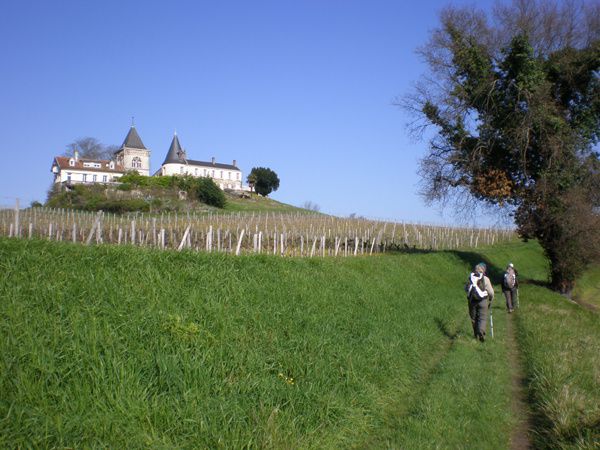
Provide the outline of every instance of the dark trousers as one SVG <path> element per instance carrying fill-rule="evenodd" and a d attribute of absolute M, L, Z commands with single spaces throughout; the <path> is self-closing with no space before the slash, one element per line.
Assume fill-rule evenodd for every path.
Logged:
<path fill-rule="evenodd" d="M 517 290 L 518 289 L 515 288 L 508 290 L 503 290 L 503 293 L 505 297 L 506 301 L 506 306 L 509 311 L 514 309 L 515 304 L 517 300 Z"/>
<path fill-rule="evenodd" d="M 486 331 L 487 320 L 488 310 L 488 299 L 484 298 L 483 300 L 473 299 L 468 300 L 469 309 L 469 313 L 473 329 L 474 335 L 477 338 L 485 337 Z"/>

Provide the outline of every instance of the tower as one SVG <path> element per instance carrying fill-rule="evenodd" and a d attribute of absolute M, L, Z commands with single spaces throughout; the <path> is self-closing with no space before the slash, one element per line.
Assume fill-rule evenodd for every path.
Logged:
<path fill-rule="evenodd" d="M 140 175 L 149 176 L 150 174 L 150 150 L 145 147 L 139 135 L 136 130 L 134 125 L 132 125 L 121 147 L 115 154 L 117 164 L 122 165 L 125 171 L 137 171 Z"/>

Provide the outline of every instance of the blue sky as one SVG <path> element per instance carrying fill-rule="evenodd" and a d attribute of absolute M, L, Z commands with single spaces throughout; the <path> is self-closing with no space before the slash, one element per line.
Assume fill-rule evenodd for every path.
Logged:
<path fill-rule="evenodd" d="M 271 167 L 280 176 L 281 186 L 271 197 L 297 206 L 311 200 L 325 212 L 340 215 L 356 214 L 374 218 L 440 223 L 456 221 L 449 210 L 441 216 L 437 209 L 426 206 L 417 193 L 417 162 L 426 152 L 426 143 L 413 141 L 406 132 L 407 114 L 393 104 L 394 99 L 407 93 L 426 68 L 415 53 L 416 47 L 426 42 L 430 30 L 436 26 L 438 11 L 449 2 L 429 0 L 413 1 L 290 0 L 270 1 L 131 1 L 22 1 L 3 1 L 0 5 L 0 40 L 2 75 L 0 86 L 0 137 L 4 173 L 0 180 L 0 205 L 9 205 L 19 196 L 22 204 L 44 199 L 52 180 L 50 168 L 53 157 L 64 152 L 67 144 L 80 137 L 91 136 L 106 144 L 122 144 L 133 117 L 142 140 L 152 152 L 151 170 L 158 169 L 166 154 L 175 129 L 189 158 L 231 163 L 235 158 L 246 176 L 253 166 Z M 476 2 L 479 7 L 490 8 L 492 0 Z M 454 5 L 474 3 L 454 0 Z"/>

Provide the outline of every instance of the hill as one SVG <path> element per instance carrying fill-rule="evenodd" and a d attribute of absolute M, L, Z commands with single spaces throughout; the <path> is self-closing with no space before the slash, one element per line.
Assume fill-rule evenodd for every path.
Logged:
<path fill-rule="evenodd" d="M 531 414 L 532 437 L 537 447 L 588 446 L 598 439 L 599 370 L 600 330 L 598 315 L 568 302 L 545 288 L 546 266 L 538 244 L 506 244 L 476 252 L 420 252 L 349 258 L 290 258 L 166 252 L 128 247 L 99 246 L 87 247 L 55 242 L 0 239 L 0 334 L 0 447 L 25 447 L 342 448 L 418 448 L 431 447 L 510 448 L 514 429 L 524 420 L 526 410 L 513 409 L 515 367 L 510 353 L 520 354 Z M 524 278 L 521 288 L 521 308 L 512 316 L 505 314 L 500 297 L 493 303 L 495 337 L 482 344 L 472 339 L 462 287 L 470 266 L 484 257 L 496 282 L 508 257 L 516 264 Z"/>
<path fill-rule="evenodd" d="M 282 203 L 254 193 L 239 193 L 231 191 L 222 191 L 211 179 L 187 177 L 143 177 L 133 173 L 120 178 L 124 181 L 115 187 L 98 184 L 76 184 L 67 189 L 54 185 L 50 191 L 46 206 L 54 208 L 64 208 L 91 211 L 101 210 L 112 213 L 137 212 L 162 213 L 167 212 L 181 212 L 208 213 L 217 211 L 250 212 L 300 212 L 315 213 L 305 209 Z"/>
<path fill-rule="evenodd" d="M 273 212 L 290 213 L 297 212 L 314 214 L 315 212 L 306 209 L 283 203 L 268 197 L 264 197 L 254 194 L 242 197 L 241 196 L 225 192 L 227 201 L 224 211 L 243 212 Z"/>

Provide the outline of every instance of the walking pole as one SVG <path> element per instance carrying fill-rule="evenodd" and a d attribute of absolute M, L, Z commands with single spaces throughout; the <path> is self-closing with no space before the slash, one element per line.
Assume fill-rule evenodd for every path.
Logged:
<path fill-rule="evenodd" d="M 516 308 L 519 308 L 519 291 L 517 287 L 516 292 Z"/>
<path fill-rule="evenodd" d="M 492 339 L 494 337 L 493 322 L 492 312 L 491 301 L 489 307 L 490 323 L 490 327 L 491 335 Z"/>

